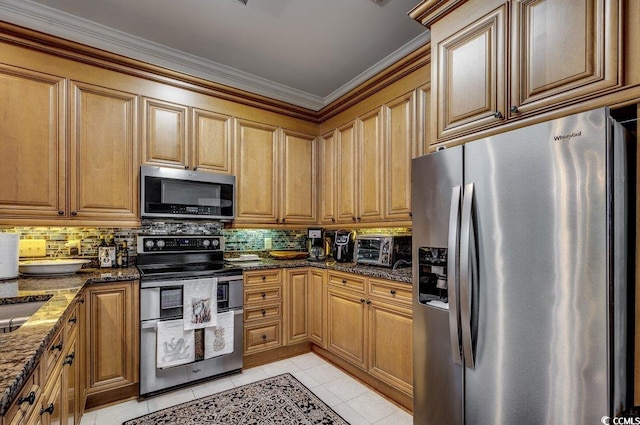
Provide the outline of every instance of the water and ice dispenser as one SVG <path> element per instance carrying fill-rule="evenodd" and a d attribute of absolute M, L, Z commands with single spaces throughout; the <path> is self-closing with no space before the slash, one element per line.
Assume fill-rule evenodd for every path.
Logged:
<path fill-rule="evenodd" d="M 425 304 L 433 301 L 439 301 L 443 303 L 448 303 L 447 290 L 447 248 L 431 247 L 420 247 L 418 250 L 418 270 L 419 302 Z"/>

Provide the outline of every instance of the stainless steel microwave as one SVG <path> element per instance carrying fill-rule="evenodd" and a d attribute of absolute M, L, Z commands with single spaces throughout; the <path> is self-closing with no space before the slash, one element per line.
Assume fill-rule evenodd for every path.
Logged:
<path fill-rule="evenodd" d="M 395 263 L 401 260 L 407 264 L 411 261 L 412 240 L 411 236 L 366 235 L 358 235 L 355 240 L 354 257 L 355 262 L 361 264 L 375 265 L 387 267 L 393 267 Z"/>
<path fill-rule="evenodd" d="M 177 169 L 165 167 L 142 165 L 140 175 L 140 204 L 141 218 L 181 218 L 232 221 L 235 217 L 235 176 L 197 171 Z"/>

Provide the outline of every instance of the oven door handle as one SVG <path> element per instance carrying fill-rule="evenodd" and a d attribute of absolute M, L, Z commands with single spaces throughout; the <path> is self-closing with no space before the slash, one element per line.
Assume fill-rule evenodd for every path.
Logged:
<path fill-rule="evenodd" d="M 152 329 L 156 330 L 157 328 L 157 324 L 161 321 L 159 320 L 149 320 L 145 321 L 142 321 L 141 324 L 141 328 L 142 330 L 147 329 Z"/>

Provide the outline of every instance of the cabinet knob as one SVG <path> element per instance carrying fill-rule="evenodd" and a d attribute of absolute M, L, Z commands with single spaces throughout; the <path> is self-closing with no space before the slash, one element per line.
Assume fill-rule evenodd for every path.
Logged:
<path fill-rule="evenodd" d="M 357 220 L 358 222 L 361 221 L 361 217 L 357 217 Z"/>
<path fill-rule="evenodd" d="M 190 168 L 188 167 L 190 166 L 186 165 L 185 164 L 184 169 L 188 170 Z"/>
<path fill-rule="evenodd" d="M 499 111 L 498 111 L 493 114 L 493 115 L 495 118 L 500 119 L 504 118 L 503 114 Z"/>
<path fill-rule="evenodd" d="M 286 222 L 286 218 L 284 218 L 280 221 L 284 224 Z"/>
<path fill-rule="evenodd" d="M 85 302 L 84 298 L 79 298 L 77 302 L 80 304 L 84 304 Z"/>
<path fill-rule="evenodd" d="M 58 213 L 58 215 L 64 215 L 64 211 L 63 210 L 59 210 Z"/>
<path fill-rule="evenodd" d="M 72 353 L 67 356 L 66 357 L 64 363 L 63 361 L 63 366 L 66 365 L 72 365 L 75 357 L 75 353 Z"/>
<path fill-rule="evenodd" d="M 262 310 L 261 313 L 264 317 L 266 314 L 266 310 Z"/>
<path fill-rule="evenodd" d="M 510 111 L 513 113 L 518 113 L 519 111 L 519 110 L 518 106 L 513 105 L 512 107 L 511 105 Z"/>
<path fill-rule="evenodd" d="M 262 293 L 261 295 L 263 299 L 264 298 L 266 297 L 266 293 Z"/>
<path fill-rule="evenodd" d="M 362 297 L 360 300 L 361 303 L 364 303 L 365 301 L 364 297 L 363 299 Z"/>
<path fill-rule="evenodd" d="M 262 335 L 262 339 L 265 340 L 266 340 L 267 336 L 266 338 L 266 335 Z"/>
<path fill-rule="evenodd" d="M 357 220 L 355 216 L 353 216 L 352 219 L 353 222 L 356 222 Z"/>
<path fill-rule="evenodd" d="M 54 404 L 52 403 L 46 408 L 42 408 L 40 411 L 40 415 L 44 415 L 42 414 L 47 413 L 51 415 L 52 415 L 54 411 Z"/>
<path fill-rule="evenodd" d="M 392 289 L 391 288 L 390 293 L 391 295 L 395 295 L 396 294 L 396 290 Z"/>
<path fill-rule="evenodd" d="M 77 216 L 78 213 L 76 211 L 72 211 L 71 214 L 71 216 Z"/>
<path fill-rule="evenodd" d="M 31 391 L 26 397 L 22 397 L 22 396 L 18 398 L 18 405 L 20 405 L 26 402 L 30 405 L 34 405 L 33 404 L 35 401 L 36 395 L 34 391 Z"/>
<path fill-rule="evenodd" d="M 276 217 L 275 220 L 276 223 L 279 223 L 280 221 L 279 217 Z"/>
<path fill-rule="evenodd" d="M 332 217 L 331 220 L 332 223 L 335 223 L 336 221 L 334 217 Z"/>
<path fill-rule="evenodd" d="M 409 212 L 409 217 L 412 217 L 412 212 Z"/>
<path fill-rule="evenodd" d="M 266 276 L 262 276 L 262 279 L 263 281 L 266 280 Z"/>
<path fill-rule="evenodd" d="M 342 282 L 343 285 L 346 285 L 347 281 L 348 280 L 343 279 Z"/>
<path fill-rule="evenodd" d="M 370 300 L 366 300 L 366 304 L 371 304 L 371 301 Z"/>

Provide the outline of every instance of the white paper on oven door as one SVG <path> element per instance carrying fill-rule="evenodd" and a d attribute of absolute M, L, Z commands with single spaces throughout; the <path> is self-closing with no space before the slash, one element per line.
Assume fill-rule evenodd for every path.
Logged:
<path fill-rule="evenodd" d="M 193 362 L 195 361 L 195 339 L 193 330 L 185 330 L 182 318 L 177 320 L 163 321 L 158 322 L 157 327 L 157 369 L 171 367 Z"/>
<path fill-rule="evenodd" d="M 183 286 L 183 313 L 184 329 L 195 329 L 204 328 L 217 325 L 217 278 L 208 278 L 203 279 L 185 280 Z"/>
<path fill-rule="evenodd" d="M 232 353 L 234 345 L 234 311 L 228 311 L 223 313 L 218 313 L 217 325 L 214 327 L 205 328 L 205 359 Z"/>

